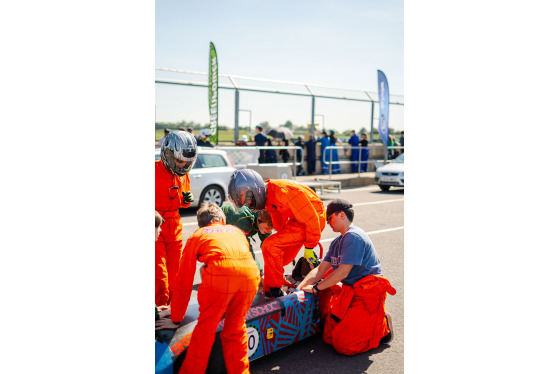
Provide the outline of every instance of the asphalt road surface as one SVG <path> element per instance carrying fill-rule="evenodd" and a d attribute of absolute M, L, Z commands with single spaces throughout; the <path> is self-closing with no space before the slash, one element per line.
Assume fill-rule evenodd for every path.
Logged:
<path fill-rule="evenodd" d="M 346 356 L 339 354 L 330 346 L 323 342 L 321 334 L 305 339 L 290 346 L 251 362 L 250 369 L 253 374 L 272 372 L 279 373 L 346 373 L 404 373 L 404 188 L 392 188 L 387 192 L 382 192 L 377 185 L 364 187 L 343 189 L 340 194 L 326 191 L 321 197 L 326 205 L 335 198 L 343 198 L 354 204 L 355 215 L 353 224 L 364 230 L 370 237 L 381 260 L 383 274 L 397 291 L 396 296 L 387 295 L 386 310 L 391 314 L 395 336 L 390 345 L 384 345 L 364 353 L 352 356 Z M 196 208 L 181 209 L 184 241 L 198 228 L 196 221 Z M 327 224 L 322 234 L 321 242 L 326 252 L 331 241 L 338 236 Z M 259 249 L 260 241 L 255 234 L 256 242 L 253 246 L 260 262 L 265 264 Z M 196 291 L 200 282 L 200 276 L 197 270 L 195 277 L 192 297 L 196 297 Z M 291 264 L 285 267 L 285 274 L 291 274 L 293 267 Z M 296 258 L 304 255 L 302 249 Z"/>

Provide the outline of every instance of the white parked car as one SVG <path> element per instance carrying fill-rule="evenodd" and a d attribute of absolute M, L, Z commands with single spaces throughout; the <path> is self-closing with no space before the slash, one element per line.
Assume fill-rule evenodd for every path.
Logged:
<path fill-rule="evenodd" d="M 382 191 L 388 191 L 391 186 L 404 187 L 404 153 L 396 158 L 390 163 L 380 167 L 376 169 L 376 175 L 375 179 Z"/>
<path fill-rule="evenodd" d="M 216 203 L 219 207 L 227 200 L 227 188 L 231 175 L 236 168 L 225 151 L 204 147 L 198 147 L 197 161 L 189 173 L 191 190 L 194 196 L 194 200 L 191 206 L 196 207 L 202 202 Z M 159 160 L 161 151 L 159 147 L 155 149 L 155 161 Z"/>

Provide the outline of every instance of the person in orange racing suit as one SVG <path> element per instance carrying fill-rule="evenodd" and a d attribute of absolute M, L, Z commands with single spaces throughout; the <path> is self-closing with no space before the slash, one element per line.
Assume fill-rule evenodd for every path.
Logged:
<path fill-rule="evenodd" d="M 395 295 L 396 291 L 382 274 L 380 261 L 371 240 L 363 230 L 352 225 L 354 214 L 353 206 L 346 200 L 336 199 L 327 205 L 327 220 L 334 232 L 342 234 L 332 242 L 326 255 L 318 267 L 312 270 L 297 288 L 309 293 L 320 293 L 321 312 L 322 318 L 326 314 L 323 338 L 326 343 L 333 345 L 336 351 L 342 354 L 353 355 L 391 342 L 393 337 L 391 316 L 385 311 L 385 301 L 387 294 Z M 318 282 L 331 268 L 335 270 L 323 280 Z"/>
<path fill-rule="evenodd" d="M 242 230 L 232 225 L 226 225 L 226 216 L 216 204 L 203 203 L 197 213 L 197 217 L 199 229 L 189 237 L 186 243 L 177 276 L 176 285 L 171 301 L 171 319 L 156 320 L 156 329 L 176 328 L 183 319 L 191 296 L 197 260 L 204 263 L 201 273 L 201 282 L 198 289 L 199 315 L 180 374 L 201 374 L 205 373 L 219 322 L 224 318 L 224 325 L 221 334 L 225 364 L 228 373 L 249 373 L 249 363 L 247 355 L 247 337 L 245 317 L 250 308 L 257 291 L 260 280 L 260 274 L 249 248 L 249 244 Z"/>
<path fill-rule="evenodd" d="M 187 208 L 194 199 L 190 189 L 190 182 L 188 173 L 196 161 L 197 151 L 196 140 L 193 135 L 185 131 L 174 131 L 165 137 L 161 150 L 161 160 L 155 162 L 155 208 L 163 218 L 164 222 L 161 227 L 161 233 L 155 244 L 155 304 L 160 306 L 169 304 L 170 297 L 179 265 L 183 243 L 182 230 L 182 221 L 178 211 L 180 207 Z"/>
<path fill-rule="evenodd" d="M 320 239 L 322 231 L 326 224 L 326 215 L 323 203 L 313 190 L 292 180 L 278 179 L 263 181 L 261 176 L 253 170 L 249 169 L 234 170 L 228 186 L 229 199 L 239 208 L 246 205 L 253 211 L 265 209 L 270 213 L 274 229 L 278 231 L 263 242 L 262 249 L 264 261 L 264 270 L 263 291 L 267 297 L 279 297 L 283 295 L 281 287 L 286 283 L 283 273 L 284 267 L 294 259 L 303 245 L 305 249 L 304 255 L 313 267 L 318 265 L 317 259 L 313 251 Z"/>

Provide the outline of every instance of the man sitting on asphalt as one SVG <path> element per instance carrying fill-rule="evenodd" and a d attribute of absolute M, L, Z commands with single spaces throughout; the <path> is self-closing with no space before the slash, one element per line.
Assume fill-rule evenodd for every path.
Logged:
<path fill-rule="evenodd" d="M 361 229 L 352 225 L 354 214 L 353 206 L 346 200 L 336 199 L 327 205 L 327 222 L 335 232 L 342 234 L 332 242 L 326 255 L 318 267 L 312 270 L 296 289 L 311 293 L 318 292 L 329 289 L 333 292 L 332 301 L 321 297 L 322 308 L 327 308 L 323 338 L 326 343 L 333 345 L 336 351 L 342 354 L 353 355 L 378 347 L 380 343 L 385 344 L 389 343 L 393 337 L 391 317 L 385 310 L 385 301 L 387 292 L 393 296 L 396 292 L 387 279 L 382 277 L 380 260 L 368 235 Z M 323 281 L 319 282 L 331 267 L 333 271 Z"/>

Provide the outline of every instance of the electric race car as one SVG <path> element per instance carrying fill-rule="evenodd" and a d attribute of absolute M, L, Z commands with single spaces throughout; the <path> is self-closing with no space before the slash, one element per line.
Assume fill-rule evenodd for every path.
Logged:
<path fill-rule="evenodd" d="M 301 291 L 297 291 L 275 299 L 267 299 L 260 291 L 256 296 L 250 309 L 245 316 L 246 321 L 248 342 L 248 359 L 252 361 L 306 338 L 313 336 L 321 331 L 320 322 L 319 296 Z M 155 374 L 167 374 L 178 373 L 186 355 L 195 326 L 199 315 L 197 299 L 191 299 L 188 306 L 186 315 L 177 330 L 156 330 L 155 351 Z M 216 330 L 216 338 L 210 356 L 206 373 L 226 373 L 220 334 L 225 320 L 221 320 Z M 323 256 L 323 248 L 319 243 L 321 259 Z"/>

